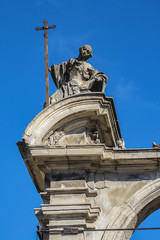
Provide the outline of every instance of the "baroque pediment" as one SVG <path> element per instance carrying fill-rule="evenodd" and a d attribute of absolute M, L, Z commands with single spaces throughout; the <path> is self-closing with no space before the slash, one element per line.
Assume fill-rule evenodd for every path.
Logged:
<path fill-rule="evenodd" d="M 52 147 L 56 146 L 77 145 L 88 145 L 103 144 L 107 147 L 115 147 L 117 142 L 121 137 L 121 135 L 118 122 L 114 105 L 113 99 L 109 97 L 105 97 L 105 95 L 101 93 L 87 93 L 66 98 L 56 103 L 51 105 L 38 114 L 35 118 L 29 125 L 25 131 L 23 138 L 24 142 L 29 146 L 45 146 Z"/>

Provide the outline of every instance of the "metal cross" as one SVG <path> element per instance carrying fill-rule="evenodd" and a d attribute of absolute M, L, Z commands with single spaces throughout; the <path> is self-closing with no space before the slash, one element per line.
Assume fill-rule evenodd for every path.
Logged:
<path fill-rule="evenodd" d="M 48 35 L 47 30 L 50 29 L 57 27 L 55 26 L 57 25 L 47 26 L 48 21 L 46 20 L 44 20 L 43 23 L 44 23 L 44 27 L 38 27 L 34 29 L 38 31 L 40 30 L 44 30 L 44 38 L 45 54 L 45 80 L 46 96 L 46 107 L 49 106 L 49 82 L 48 67 Z"/>

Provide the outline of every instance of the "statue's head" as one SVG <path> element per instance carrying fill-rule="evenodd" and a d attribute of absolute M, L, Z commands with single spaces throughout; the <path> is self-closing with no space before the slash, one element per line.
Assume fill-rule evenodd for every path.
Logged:
<path fill-rule="evenodd" d="M 92 49 L 90 45 L 85 45 L 79 48 L 79 57 L 77 57 L 81 60 L 86 60 L 90 58 L 92 58 Z"/>

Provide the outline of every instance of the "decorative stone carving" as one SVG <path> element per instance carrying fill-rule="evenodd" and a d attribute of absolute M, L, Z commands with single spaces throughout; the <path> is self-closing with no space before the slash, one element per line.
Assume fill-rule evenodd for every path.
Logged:
<path fill-rule="evenodd" d="M 117 142 L 117 145 L 119 149 L 125 149 L 125 143 L 123 139 L 119 139 Z"/>
<path fill-rule="evenodd" d="M 64 136 L 64 132 L 62 131 L 55 131 L 53 134 L 52 133 L 48 139 L 48 144 L 49 146 L 56 145 L 57 145 L 59 140 Z"/>
<path fill-rule="evenodd" d="M 157 148 L 160 149 L 160 144 L 156 144 L 154 141 L 152 144 L 153 148 Z"/>
<path fill-rule="evenodd" d="M 81 126 L 81 128 L 77 130 L 77 129 L 72 131 L 68 133 L 63 133 L 65 132 L 61 130 L 57 130 L 48 137 L 48 141 L 47 144 L 48 146 L 61 145 L 67 145 L 84 144 L 99 144 L 100 142 L 98 131 L 96 127 L 86 128 L 82 128 Z"/>
<path fill-rule="evenodd" d="M 73 134 L 77 134 L 85 132 L 87 133 L 87 128 L 91 129 L 92 128 L 96 127 L 101 144 L 105 144 L 106 147 L 116 147 L 117 140 L 121 138 L 121 134 L 115 110 L 113 99 L 109 97 L 105 97 L 104 93 L 94 93 L 90 92 L 90 93 L 75 95 L 71 97 L 63 99 L 63 100 L 51 105 L 40 113 L 37 118 L 32 121 L 25 131 L 23 136 L 23 140 L 27 145 L 38 146 L 46 146 L 51 144 L 50 141 L 48 145 L 48 138 L 56 131 L 63 131 L 66 135 Z M 58 140 L 53 139 L 54 142 Z M 74 144 L 79 144 L 78 142 Z M 89 142 L 86 144 L 90 144 Z M 84 134 L 83 137 L 84 140 Z"/>
<path fill-rule="evenodd" d="M 97 131 L 96 127 L 92 127 L 94 128 L 87 129 L 86 135 L 89 143 L 98 144 L 100 143 L 100 140 L 98 130 Z"/>
<path fill-rule="evenodd" d="M 108 80 L 108 78 L 105 74 L 94 69 L 90 64 L 86 62 L 86 60 L 92 57 L 92 50 L 91 46 L 87 45 L 85 45 L 80 48 L 79 49 L 79 54 L 78 58 L 72 58 L 68 61 L 58 65 L 54 65 L 54 63 L 49 69 L 52 77 L 55 84 L 58 89 L 52 97 L 51 96 L 50 102 L 53 103 L 58 101 L 66 97 L 84 92 L 104 92 L 106 84 Z"/>

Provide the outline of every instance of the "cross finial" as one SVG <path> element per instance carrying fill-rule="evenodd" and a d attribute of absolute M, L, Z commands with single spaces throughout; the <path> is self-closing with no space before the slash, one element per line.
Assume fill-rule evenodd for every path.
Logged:
<path fill-rule="evenodd" d="M 49 22 L 46 20 L 44 20 L 43 23 L 46 24 Z"/>
<path fill-rule="evenodd" d="M 48 36 L 47 31 L 48 29 L 52 29 L 53 27 L 53 29 L 57 26 L 55 25 L 47 26 L 48 21 L 46 20 L 44 20 L 43 23 L 44 23 L 44 27 L 38 27 L 34 29 L 37 30 L 44 30 L 44 35 L 45 51 L 45 78 L 46 94 L 46 108 L 49 104 L 49 82 L 48 67 Z"/>

